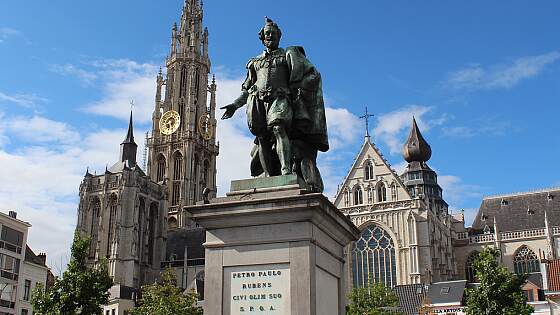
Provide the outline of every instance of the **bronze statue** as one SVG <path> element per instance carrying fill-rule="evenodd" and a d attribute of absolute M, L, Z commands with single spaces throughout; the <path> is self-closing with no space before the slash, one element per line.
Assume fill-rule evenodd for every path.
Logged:
<path fill-rule="evenodd" d="M 303 47 L 294 46 L 283 49 L 278 47 L 282 33 L 277 24 L 265 16 L 265 24 L 259 33 L 259 38 L 266 49 L 262 54 L 249 60 L 247 64 L 247 76 L 242 86 L 242 94 L 232 103 L 221 108 L 226 110 L 221 119 L 231 118 L 237 109 L 247 104 L 247 120 L 250 132 L 256 137 L 255 146 L 252 151 L 251 176 L 274 176 L 295 173 L 302 177 L 312 190 L 322 192 L 323 184 L 316 162 L 318 151 L 326 152 L 329 148 L 320 74 L 306 57 Z"/>

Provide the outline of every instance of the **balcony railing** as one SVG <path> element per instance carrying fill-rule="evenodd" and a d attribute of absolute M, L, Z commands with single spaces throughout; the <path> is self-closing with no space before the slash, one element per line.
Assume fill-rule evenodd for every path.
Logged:
<path fill-rule="evenodd" d="M 499 233 L 499 237 L 500 241 L 504 241 L 511 240 L 532 238 L 539 237 L 544 237 L 546 234 L 546 228 L 540 228 L 538 229 L 525 230 L 504 232 Z M 457 234 L 457 240 L 464 240 L 468 239 L 470 244 L 491 242 L 495 241 L 495 234 L 484 234 L 468 236 L 468 232 L 461 232 Z M 560 235 L 560 227 L 552 227 L 552 234 L 556 235 Z"/>

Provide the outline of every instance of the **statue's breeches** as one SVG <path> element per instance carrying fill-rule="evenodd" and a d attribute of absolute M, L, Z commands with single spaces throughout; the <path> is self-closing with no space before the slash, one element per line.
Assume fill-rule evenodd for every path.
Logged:
<path fill-rule="evenodd" d="M 253 135 L 260 137 L 268 135 L 271 128 L 276 125 L 282 125 L 289 129 L 293 117 L 293 113 L 288 95 L 284 93 L 278 93 L 268 94 L 267 91 L 256 91 L 250 94 L 247 101 L 247 120 L 249 129 Z"/>

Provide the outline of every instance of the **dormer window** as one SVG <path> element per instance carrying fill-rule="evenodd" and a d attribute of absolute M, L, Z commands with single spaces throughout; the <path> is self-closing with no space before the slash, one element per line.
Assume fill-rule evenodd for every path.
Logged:
<path fill-rule="evenodd" d="M 509 203 L 506 199 L 502 199 L 501 201 L 501 205 L 504 206 L 508 205 Z"/>

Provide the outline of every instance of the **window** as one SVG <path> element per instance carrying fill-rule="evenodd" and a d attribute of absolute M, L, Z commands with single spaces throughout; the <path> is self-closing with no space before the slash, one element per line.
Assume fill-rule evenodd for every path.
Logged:
<path fill-rule="evenodd" d="M 530 249 L 524 245 L 518 249 L 514 255 L 514 267 L 515 273 L 520 274 L 540 272 L 540 263 L 538 258 L 536 254 Z"/>
<path fill-rule="evenodd" d="M 6 249 L 17 253 L 21 253 L 21 248 L 23 240 L 23 233 L 21 232 L 6 226 L 2 226 L 1 237 L 2 242 L 1 246 Z"/>
<path fill-rule="evenodd" d="M 382 183 L 378 185 L 377 192 L 378 201 L 381 202 L 387 201 L 386 188 L 384 184 Z"/>
<path fill-rule="evenodd" d="M 389 234 L 383 229 L 376 225 L 371 225 L 362 232 L 359 240 L 353 243 L 352 250 L 352 261 L 353 279 L 354 287 L 363 287 L 367 285 L 370 278 L 373 283 L 382 283 L 387 286 L 392 287 L 397 284 L 396 258 L 394 243 Z"/>
<path fill-rule="evenodd" d="M 106 254 L 108 257 L 111 253 L 111 246 L 113 242 L 113 238 L 116 233 L 116 226 L 117 204 L 117 199 L 116 195 L 111 195 L 109 203 L 110 203 L 109 208 L 109 219 L 108 232 L 107 249 Z"/>
<path fill-rule="evenodd" d="M 364 176 L 365 180 L 370 180 L 374 178 L 374 171 L 373 164 L 370 159 L 365 163 L 364 172 Z"/>
<path fill-rule="evenodd" d="M 398 198 L 397 192 L 397 188 L 395 183 L 394 182 L 391 186 L 391 199 L 392 201 L 396 201 Z"/>
<path fill-rule="evenodd" d="M 157 225 L 156 224 L 158 217 L 158 211 L 157 204 L 153 203 L 152 203 L 150 207 L 149 220 L 149 224 L 148 253 L 148 263 L 152 265 L 153 259 L 156 234 L 156 229 Z"/>
<path fill-rule="evenodd" d="M 143 198 L 140 198 L 139 205 L 138 221 L 137 240 L 137 258 L 138 256 L 140 262 L 144 261 L 143 260 L 143 241 L 144 229 L 145 223 L 144 225 L 144 220 L 145 202 Z"/>
<path fill-rule="evenodd" d="M 205 160 L 203 164 L 203 183 L 205 187 L 208 187 L 209 181 L 209 161 L 207 160 Z"/>
<path fill-rule="evenodd" d="M 344 200 L 344 204 L 345 206 L 349 206 L 349 192 L 346 188 L 343 193 Z"/>
<path fill-rule="evenodd" d="M 23 298 L 25 301 L 29 301 L 31 288 L 31 281 L 26 279 L 24 285 L 24 293 Z"/>
<path fill-rule="evenodd" d="M 89 256 L 94 258 L 97 244 L 98 232 L 99 221 L 100 209 L 100 202 L 99 198 L 94 198 L 91 204 L 91 214 L 90 237 L 90 243 L 89 252 L 90 250 Z"/>
<path fill-rule="evenodd" d="M 476 259 L 479 253 L 477 251 L 473 251 L 475 252 L 470 253 L 467 259 L 465 267 L 465 271 L 466 279 L 467 279 L 469 283 L 477 282 L 477 281 L 474 268 L 474 262 Z"/>
<path fill-rule="evenodd" d="M 354 192 L 354 205 L 359 205 L 363 204 L 363 193 L 361 188 L 359 187 L 355 187 Z"/>
<path fill-rule="evenodd" d="M 165 158 L 163 155 L 159 155 L 157 162 L 157 172 L 156 176 L 157 182 L 159 182 L 163 181 L 165 177 L 165 173 L 166 163 Z"/>
<path fill-rule="evenodd" d="M 0 254 L 0 276 L 3 278 L 14 280 L 18 280 L 20 264 L 20 260 L 11 256 L 3 254 Z"/>
<path fill-rule="evenodd" d="M 183 176 L 183 156 L 180 152 L 176 152 L 174 156 L 174 162 L 173 179 L 171 205 L 177 205 L 180 203 L 181 193 L 181 180 Z"/>
<path fill-rule="evenodd" d="M 28 315 L 29 314 L 27 309 L 22 309 L 21 311 L 21 315 Z"/>

